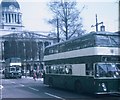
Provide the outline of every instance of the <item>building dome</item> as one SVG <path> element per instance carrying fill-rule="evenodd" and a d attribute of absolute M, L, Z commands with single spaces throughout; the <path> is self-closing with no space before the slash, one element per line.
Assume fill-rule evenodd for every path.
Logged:
<path fill-rule="evenodd" d="M 18 9 L 20 9 L 19 3 L 15 0 L 2 0 L 1 4 L 2 8 L 7 7 L 8 9 L 11 5 Z"/>

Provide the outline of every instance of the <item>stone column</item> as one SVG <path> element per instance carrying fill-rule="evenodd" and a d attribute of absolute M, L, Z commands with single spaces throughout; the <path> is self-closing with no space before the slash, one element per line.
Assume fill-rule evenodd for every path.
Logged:
<path fill-rule="evenodd" d="M 12 23 L 13 22 L 12 15 L 10 12 L 10 20 L 11 18 L 10 23 Z"/>
<path fill-rule="evenodd" d="M 7 13 L 7 23 L 9 23 L 9 13 Z"/>
<path fill-rule="evenodd" d="M 6 23 L 6 14 L 4 12 L 4 23 Z"/>
<path fill-rule="evenodd" d="M 15 23 L 15 14 L 13 13 L 12 15 L 13 23 Z"/>
<path fill-rule="evenodd" d="M 17 12 L 16 15 L 16 24 L 18 21 L 17 16 Z"/>
<path fill-rule="evenodd" d="M 16 14 L 14 14 L 14 23 L 16 23 Z"/>
<path fill-rule="evenodd" d="M 17 18 L 17 21 L 19 24 L 19 12 L 17 15 L 18 20 Z"/>
<path fill-rule="evenodd" d="M 8 23 L 11 23 L 10 13 L 8 13 Z"/>
<path fill-rule="evenodd" d="M 21 24 L 21 14 L 19 14 L 19 21 Z"/>
<path fill-rule="evenodd" d="M 16 24 L 16 14 L 14 14 L 15 22 Z"/>
<path fill-rule="evenodd" d="M 7 14 L 5 12 L 5 22 L 7 23 L 8 22 L 7 19 Z"/>
<path fill-rule="evenodd" d="M 15 15 L 11 14 L 12 18 L 11 16 L 12 22 L 13 24 L 14 22 L 14 16 Z"/>

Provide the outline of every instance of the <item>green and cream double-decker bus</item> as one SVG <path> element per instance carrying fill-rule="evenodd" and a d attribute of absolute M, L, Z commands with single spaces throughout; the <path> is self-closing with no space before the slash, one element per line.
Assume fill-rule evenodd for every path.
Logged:
<path fill-rule="evenodd" d="M 120 93 L 120 35 L 119 33 L 105 32 L 91 32 L 91 33 L 84 35 L 80 37 L 63 42 L 50 46 L 46 47 L 45 50 L 44 54 L 45 71 L 44 80 L 44 84 L 48 85 L 52 87 L 56 87 L 65 89 L 74 90 L 78 92 L 82 92 L 98 94 Z"/>

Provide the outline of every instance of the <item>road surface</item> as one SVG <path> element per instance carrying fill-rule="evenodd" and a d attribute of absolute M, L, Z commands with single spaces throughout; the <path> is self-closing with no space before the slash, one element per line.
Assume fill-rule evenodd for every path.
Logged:
<path fill-rule="evenodd" d="M 39 99 L 44 100 L 42 99 L 49 100 L 120 100 L 120 97 L 119 96 L 107 95 L 100 95 L 100 96 L 84 94 L 78 94 L 71 91 L 68 91 L 54 88 L 50 88 L 50 87 L 43 84 L 43 80 L 44 79 L 40 78 L 35 81 L 36 80 L 32 80 L 34 79 L 30 77 L 25 78 L 25 77 L 20 78 L 22 79 L 1 79 L 1 83 L 3 84 L 0 85 L 1 97 L 3 100 L 15 100 L 13 99 L 18 100 L 24 99 L 27 100 L 41 100 Z"/>

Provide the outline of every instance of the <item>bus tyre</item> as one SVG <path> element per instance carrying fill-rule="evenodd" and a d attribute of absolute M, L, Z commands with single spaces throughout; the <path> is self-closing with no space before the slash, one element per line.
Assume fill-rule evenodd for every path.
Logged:
<path fill-rule="evenodd" d="M 50 77 L 49 80 L 49 86 L 52 87 L 53 85 L 53 78 Z"/>
<path fill-rule="evenodd" d="M 82 92 L 82 87 L 80 81 L 76 81 L 74 85 L 75 92 L 80 93 Z"/>

